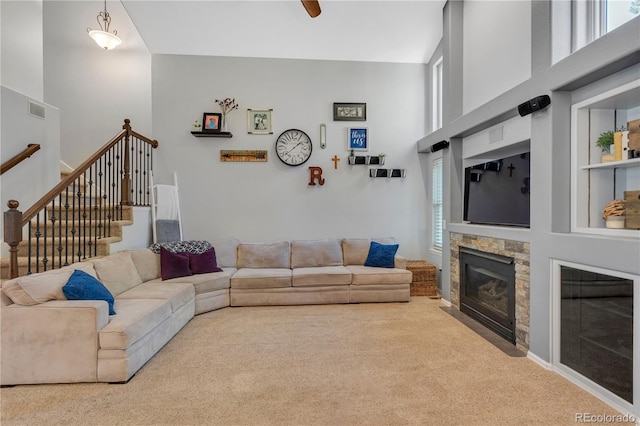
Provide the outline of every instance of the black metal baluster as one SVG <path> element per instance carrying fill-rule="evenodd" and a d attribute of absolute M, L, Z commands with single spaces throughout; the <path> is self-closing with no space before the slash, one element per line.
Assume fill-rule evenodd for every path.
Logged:
<path fill-rule="evenodd" d="M 65 259 L 64 266 L 69 265 L 69 235 L 70 234 L 69 227 L 69 206 L 70 208 L 69 201 L 69 189 L 68 186 L 65 190 L 65 248 Z M 73 230 L 73 222 L 71 225 Z"/>
<path fill-rule="evenodd" d="M 43 216 L 44 214 L 43 223 L 43 257 L 42 261 L 43 265 L 43 271 L 46 271 L 47 269 L 48 260 L 47 255 L 47 235 L 48 237 L 47 228 L 47 208 L 46 206 L 43 210 Z"/>
<path fill-rule="evenodd" d="M 76 260 L 75 259 L 76 254 L 75 249 L 75 243 L 76 243 L 75 239 L 77 231 L 77 224 L 79 224 L 79 216 L 76 222 L 76 201 L 75 190 L 76 183 L 75 180 L 72 184 L 72 211 L 71 209 L 72 217 L 72 228 L 71 235 L 72 247 L 71 251 L 73 258 L 73 264 Z"/>

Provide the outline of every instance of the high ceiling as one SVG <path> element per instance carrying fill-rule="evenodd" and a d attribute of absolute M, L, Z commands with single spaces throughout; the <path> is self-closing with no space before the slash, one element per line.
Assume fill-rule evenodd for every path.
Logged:
<path fill-rule="evenodd" d="M 319 0 L 322 12 L 317 18 L 310 18 L 299 0 L 236 0 L 232 1 L 214 0 L 205 1 L 169 0 L 120 0 L 148 48 L 152 54 L 173 54 L 308 59 L 411 63 L 427 63 L 442 36 L 442 10 L 445 0 L 382 1 L 378 0 Z"/>

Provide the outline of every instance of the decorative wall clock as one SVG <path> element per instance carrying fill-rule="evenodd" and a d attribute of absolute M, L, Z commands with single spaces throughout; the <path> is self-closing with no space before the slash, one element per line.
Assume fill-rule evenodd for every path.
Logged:
<path fill-rule="evenodd" d="M 298 166 L 304 163 L 310 158 L 312 151 L 312 142 L 308 135 L 303 131 L 296 129 L 290 129 L 283 132 L 276 140 L 276 153 L 279 159 L 284 163 L 290 166 Z"/>

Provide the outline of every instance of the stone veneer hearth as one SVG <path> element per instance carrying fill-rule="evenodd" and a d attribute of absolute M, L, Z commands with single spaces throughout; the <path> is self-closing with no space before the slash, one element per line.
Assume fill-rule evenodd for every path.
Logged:
<path fill-rule="evenodd" d="M 467 234 L 450 233 L 451 258 L 450 262 L 451 304 L 460 310 L 460 273 L 459 248 L 464 247 L 495 254 L 512 257 L 515 265 L 515 318 L 516 322 L 515 329 L 516 345 L 522 349 L 529 350 L 529 324 L 530 302 L 529 282 L 530 278 L 530 252 L 529 243 Z"/>

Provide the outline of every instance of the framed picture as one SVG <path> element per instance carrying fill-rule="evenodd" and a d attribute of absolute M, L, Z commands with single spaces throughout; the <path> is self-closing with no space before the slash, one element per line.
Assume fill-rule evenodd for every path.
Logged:
<path fill-rule="evenodd" d="M 366 103 L 333 103 L 333 121 L 366 121 Z"/>
<path fill-rule="evenodd" d="M 203 121 L 202 132 L 207 133 L 220 133 L 220 127 L 222 119 L 222 113 L 203 113 Z"/>
<path fill-rule="evenodd" d="M 361 151 L 368 151 L 369 147 L 369 143 L 368 128 L 358 127 L 349 127 L 348 130 L 348 150 Z"/>
<path fill-rule="evenodd" d="M 247 124 L 248 134 L 272 134 L 272 109 L 247 109 L 247 117 L 248 121 Z"/>

